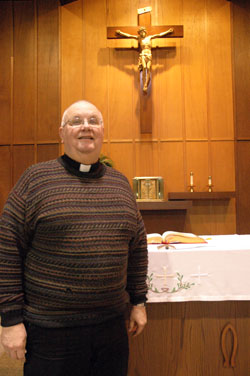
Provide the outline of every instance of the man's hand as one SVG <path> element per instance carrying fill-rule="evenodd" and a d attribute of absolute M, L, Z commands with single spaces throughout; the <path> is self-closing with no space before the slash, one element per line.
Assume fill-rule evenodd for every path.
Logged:
<path fill-rule="evenodd" d="M 2 327 L 1 340 L 4 349 L 9 356 L 13 359 L 24 360 L 25 358 L 25 353 L 26 341 L 27 335 L 25 327 L 23 323 L 21 323 L 16 325 L 8 327 Z"/>
<path fill-rule="evenodd" d="M 147 319 L 146 308 L 142 306 L 132 306 L 131 312 L 130 313 L 129 328 L 129 332 L 132 333 L 133 336 L 137 336 L 138 335 L 142 332 L 147 322 Z"/>

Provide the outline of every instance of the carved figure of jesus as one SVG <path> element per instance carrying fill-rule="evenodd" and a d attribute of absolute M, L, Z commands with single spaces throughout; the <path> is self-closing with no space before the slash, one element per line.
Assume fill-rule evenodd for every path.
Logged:
<path fill-rule="evenodd" d="M 146 27 L 140 27 L 138 31 L 138 35 L 133 35 L 123 32 L 120 30 L 116 30 L 117 34 L 130 38 L 137 39 L 139 44 L 140 49 L 140 53 L 138 63 L 138 67 L 139 71 L 142 71 L 143 92 L 147 93 L 147 91 L 150 81 L 151 77 L 152 55 L 151 49 L 152 47 L 152 39 L 161 37 L 171 33 L 174 31 L 173 28 L 171 28 L 161 33 L 152 35 L 147 35 Z"/>

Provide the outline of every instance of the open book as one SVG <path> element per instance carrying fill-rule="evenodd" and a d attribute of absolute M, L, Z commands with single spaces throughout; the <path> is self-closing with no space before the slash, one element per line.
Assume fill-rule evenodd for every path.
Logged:
<path fill-rule="evenodd" d="M 147 243 L 150 244 L 158 244 L 165 243 L 163 244 L 180 243 L 186 244 L 203 243 L 207 243 L 204 239 L 194 234 L 190 233 L 178 232 L 171 231 L 167 231 L 162 234 L 163 235 L 156 233 L 152 233 L 147 235 Z"/>

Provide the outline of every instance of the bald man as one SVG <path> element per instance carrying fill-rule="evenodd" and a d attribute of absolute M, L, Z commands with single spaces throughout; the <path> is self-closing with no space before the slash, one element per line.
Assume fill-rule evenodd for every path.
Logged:
<path fill-rule="evenodd" d="M 27 169 L 12 190 L 5 205 L 0 221 L 0 300 L 2 332 L 2 345 L 12 359 L 25 359 L 24 376 L 126 376 L 128 360 L 128 331 L 135 336 L 141 333 L 147 321 L 145 305 L 146 297 L 147 250 L 145 228 L 127 179 L 118 171 L 99 162 L 99 157 L 103 141 L 104 127 L 102 114 L 94 105 L 86 101 L 78 101 L 67 108 L 63 115 L 59 133 L 64 146 L 65 154 L 57 159 L 36 164 Z M 129 304 L 130 310 L 128 329 L 126 326 L 125 314 Z"/>

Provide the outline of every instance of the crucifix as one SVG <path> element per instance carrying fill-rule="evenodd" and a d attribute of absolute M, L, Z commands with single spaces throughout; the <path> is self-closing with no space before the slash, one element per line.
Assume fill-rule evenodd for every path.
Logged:
<path fill-rule="evenodd" d="M 159 38 L 176 38 L 183 37 L 183 25 L 173 25 L 151 26 L 151 7 L 137 9 L 138 15 L 138 26 L 118 27 L 107 27 L 107 39 L 126 38 L 130 38 L 138 40 L 139 55 L 138 64 L 138 69 L 140 73 L 140 119 L 141 133 L 152 133 L 152 103 L 151 92 L 152 80 L 151 76 L 152 56 L 152 39 Z"/>

